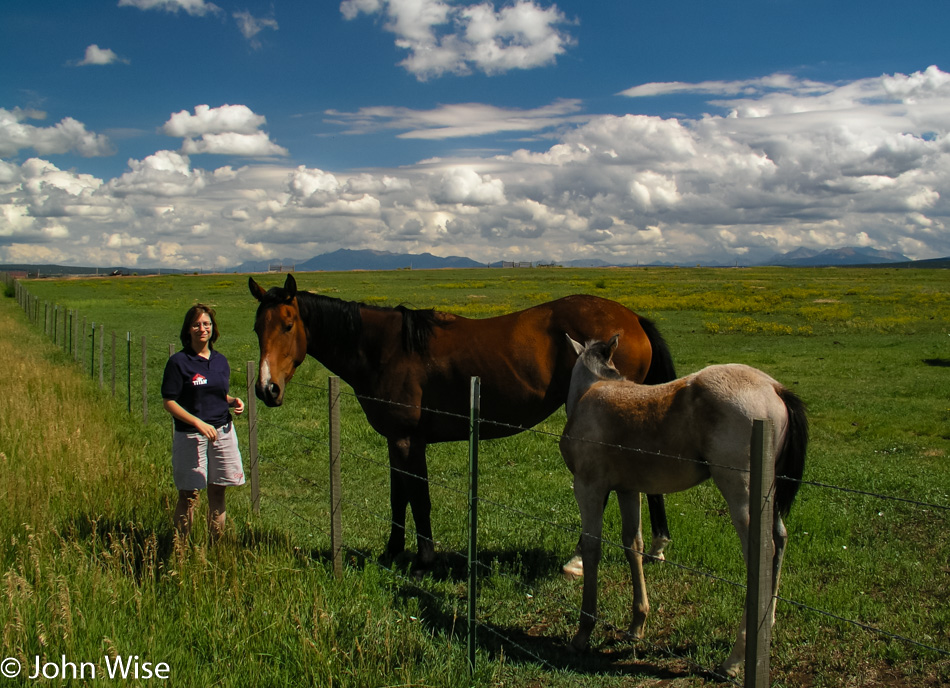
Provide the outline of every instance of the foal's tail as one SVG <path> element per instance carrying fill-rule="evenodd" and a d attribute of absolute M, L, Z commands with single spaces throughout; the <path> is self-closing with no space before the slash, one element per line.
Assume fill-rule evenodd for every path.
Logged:
<path fill-rule="evenodd" d="M 783 517 L 787 516 L 800 486 L 803 475 L 806 451 L 809 437 L 809 430 L 805 404 L 795 393 L 783 387 L 778 392 L 787 409 L 788 423 L 785 441 L 776 462 L 777 483 L 776 488 L 776 509 L 778 514 Z"/>
<path fill-rule="evenodd" d="M 652 348 L 652 357 L 650 366 L 643 384 L 655 385 L 675 380 L 677 376 L 670 351 L 664 339 L 652 321 L 638 315 L 640 325 L 647 336 Z"/>

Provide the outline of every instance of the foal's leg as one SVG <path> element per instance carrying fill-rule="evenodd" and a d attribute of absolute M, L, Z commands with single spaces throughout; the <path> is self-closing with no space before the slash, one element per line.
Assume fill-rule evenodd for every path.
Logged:
<path fill-rule="evenodd" d="M 584 573 L 582 553 L 583 534 L 578 539 L 574 555 L 562 568 L 563 573 L 565 577 L 571 580 L 582 578 Z M 609 492 L 604 498 L 604 510 L 609 500 Z"/>
<path fill-rule="evenodd" d="M 635 492 L 618 493 L 618 497 L 622 522 L 622 542 L 630 566 L 633 592 L 633 605 L 632 618 L 629 631 L 636 639 L 642 638 L 644 625 L 649 611 L 649 604 L 646 589 L 643 568 L 643 541 L 641 525 L 641 504 L 640 493 Z"/>
<path fill-rule="evenodd" d="M 580 511 L 582 527 L 581 546 L 584 570 L 582 608 L 578 630 L 571 643 L 574 649 L 581 651 L 587 648 L 591 634 L 596 623 L 597 603 L 598 568 L 601 555 L 603 517 L 606 489 L 579 483 L 575 477 L 574 488 L 575 497 Z"/>
<path fill-rule="evenodd" d="M 665 561 L 664 549 L 671 541 L 666 515 L 664 495 L 648 495 L 647 497 L 652 533 L 651 548 L 647 556 L 647 563 L 654 561 Z M 575 549 L 574 555 L 562 568 L 564 575 L 569 579 L 577 579 L 582 577 L 584 572 L 581 551 L 581 539 L 579 539 Z M 609 499 L 609 495 L 604 499 L 605 507 Z M 644 552 L 642 545 L 638 551 Z"/>
<path fill-rule="evenodd" d="M 778 593 L 781 573 L 788 535 L 781 516 L 776 512 L 774 517 L 773 526 L 773 543 L 774 547 L 773 560 L 772 593 L 774 598 Z M 774 627 L 775 621 L 775 602 L 773 601 L 772 606 L 771 622 Z"/>
<path fill-rule="evenodd" d="M 749 561 L 749 553 L 748 548 L 750 520 L 750 501 L 748 479 L 748 474 L 741 471 L 713 471 L 712 477 L 728 503 L 732 521 L 740 540 L 743 558 L 748 571 Z M 736 677 L 744 662 L 747 626 L 746 603 L 744 603 L 734 646 L 728 658 L 722 663 L 720 670 L 730 677 Z M 728 465 L 726 459 L 718 461 L 719 465 Z M 710 465 L 718 463 L 713 457 L 709 459 Z"/>

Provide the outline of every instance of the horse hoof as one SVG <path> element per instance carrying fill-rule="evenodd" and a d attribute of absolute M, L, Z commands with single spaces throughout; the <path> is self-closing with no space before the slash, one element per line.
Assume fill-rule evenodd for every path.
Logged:
<path fill-rule="evenodd" d="M 668 540 L 654 540 L 654 541 L 650 550 L 644 557 L 644 563 L 659 562 L 665 561 L 665 556 L 664 551 L 671 541 L 667 539 Z"/>
<path fill-rule="evenodd" d="M 719 666 L 717 670 L 720 674 L 728 677 L 734 679 L 738 677 L 742 666 L 742 663 L 729 664 L 728 662 L 724 662 Z"/>
<path fill-rule="evenodd" d="M 579 640 L 575 635 L 575 637 L 568 646 L 567 650 L 571 654 L 583 654 L 589 649 L 589 645 L 587 640 Z"/>
<path fill-rule="evenodd" d="M 575 556 L 561 568 L 564 576 L 567 580 L 577 580 L 582 578 L 584 572 L 582 558 L 579 556 Z"/>

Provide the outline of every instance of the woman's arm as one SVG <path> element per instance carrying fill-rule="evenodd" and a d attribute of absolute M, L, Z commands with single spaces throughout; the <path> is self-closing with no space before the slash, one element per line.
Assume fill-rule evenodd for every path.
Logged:
<path fill-rule="evenodd" d="M 217 438 L 217 432 L 215 428 L 201 420 L 183 408 L 177 401 L 170 399 L 163 399 L 163 406 L 174 418 L 182 422 L 193 426 L 203 435 L 214 442 Z"/>

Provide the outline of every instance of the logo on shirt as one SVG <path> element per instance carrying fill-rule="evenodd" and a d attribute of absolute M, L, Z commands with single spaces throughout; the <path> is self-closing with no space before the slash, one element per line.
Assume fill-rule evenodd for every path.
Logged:
<path fill-rule="evenodd" d="M 200 374 L 195 374 L 192 379 L 193 386 L 197 386 L 206 385 L 208 382 L 206 378 Z"/>

